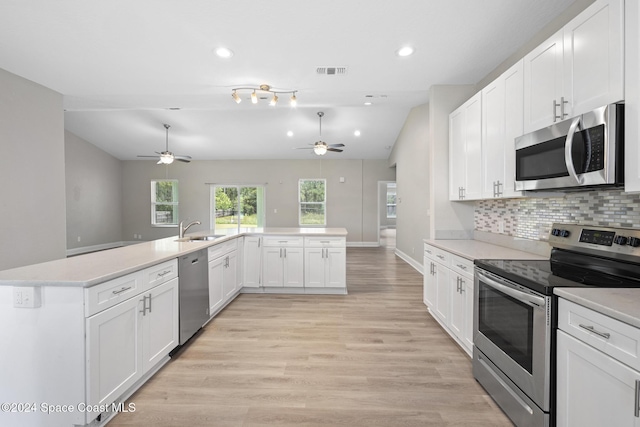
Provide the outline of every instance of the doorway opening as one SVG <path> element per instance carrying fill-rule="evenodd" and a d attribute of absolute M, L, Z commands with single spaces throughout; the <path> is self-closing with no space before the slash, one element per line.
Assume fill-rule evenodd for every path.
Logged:
<path fill-rule="evenodd" d="M 388 249 L 395 250 L 396 244 L 396 204 L 397 190 L 395 181 L 378 181 L 378 243 L 380 247 L 384 247 Z"/>

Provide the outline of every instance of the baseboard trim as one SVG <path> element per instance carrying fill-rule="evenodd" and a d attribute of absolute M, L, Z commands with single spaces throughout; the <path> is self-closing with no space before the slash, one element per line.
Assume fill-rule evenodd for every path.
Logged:
<path fill-rule="evenodd" d="M 346 246 L 349 247 L 378 247 L 380 246 L 378 242 L 347 242 Z"/>
<path fill-rule="evenodd" d="M 421 274 L 423 274 L 424 276 L 423 266 L 418 263 L 417 261 L 410 257 L 408 255 L 396 248 L 395 250 L 395 254 L 404 261 L 406 262 Z"/>

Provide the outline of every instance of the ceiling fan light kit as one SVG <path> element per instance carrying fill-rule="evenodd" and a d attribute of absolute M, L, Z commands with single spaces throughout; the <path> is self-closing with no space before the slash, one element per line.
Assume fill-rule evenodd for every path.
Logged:
<path fill-rule="evenodd" d="M 165 127 L 166 133 L 166 140 L 165 151 L 160 152 L 156 152 L 157 156 L 151 156 L 139 155 L 136 157 L 147 158 L 159 158 L 157 164 L 163 164 L 168 165 L 172 163 L 176 160 L 188 163 L 192 160 L 191 156 L 183 155 L 175 155 L 168 150 L 168 131 L 171 125 L 165 124 L 162 125 Z"/>
<path fill-rule="evenodd" d="M 274 90 L 268 85 L 264 84 L 257 87 L 243 87 L 233 88 L 231 96 L 235 102 L 239 104 L 242 100 L 238 92 L 245 91 L 251 91 L 251 100 L 253 104 L 258 104 L 258 93 L 262 92 L 265 93 L 272 94 L 273 96 L 268 104 L 271 106 L 277 105 L 279 99 L 278 95 L 283 94 L 291 94 L 290 101 L 290 105 L 294 108 L 297 104 L 297 98 L 296 96 L 297 90 Z"/>
<path fill-rule="evenodd" d="M 296 149 L 313 149 L 314 153 L 321 156 L 326 154 L 328 150 L 329 151 L 336 152 L 340 152 L 344 151 L 339 147 L 345 147 L 345 145 L 340 143 L 338 144 L 328 144 L 321 140 L 319 140 L 313 144 L 309 144 L 313 147 L 302 147 Z M 319 118 L 319 135 L 320 139 L 322 130 L 321 121 L 324 114 L 323 112 L 318 112 L 317 114 Z"/>

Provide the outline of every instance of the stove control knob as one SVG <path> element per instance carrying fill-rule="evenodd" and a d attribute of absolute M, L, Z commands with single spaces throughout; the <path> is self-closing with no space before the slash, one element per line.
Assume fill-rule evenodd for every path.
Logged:
<path fill-rule="evenodd" d="M 557 234 L 561 237 L 566 238 L 570 236 L 570 232 L 567 230 L 559 230 L 559 234 Z"/>
<path fill-rule="evenodd" d="M 627 237 L 621 236 L 615 236 L 614 240 L 614 244 L 615 243 L 619 245 L 626 245 L 627 243 Z"/>
<path fill-rule="evenodd" d="M 560 230 L 555 228 L 554 227 L 551 231 L 551 234 L 554 236 L 559 236 L 559 234 Z"/>
<path fill-rule="evenodd" d="M 633 237 L 629 237 L 627 243 L 629 246 L 636 247 L 640 246 L 640 238 Z"/>

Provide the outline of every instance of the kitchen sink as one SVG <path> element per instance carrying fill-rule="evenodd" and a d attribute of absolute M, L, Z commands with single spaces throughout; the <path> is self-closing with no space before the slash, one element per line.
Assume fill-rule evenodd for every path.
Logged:
<path fill-rule="evenodd" d="M 204 236 L 196 236 L 186 237 L 176 240 L 179 242 L 193 242 L 212 241 L 222 237 L 226 237 L 223 235 L 206 235 Z"/>

